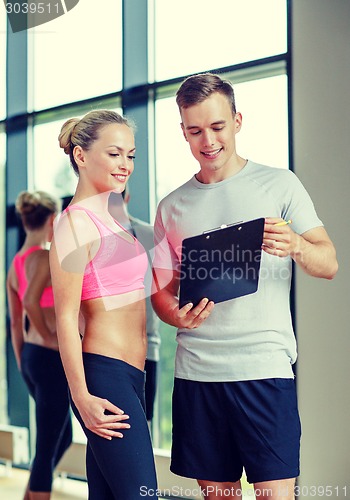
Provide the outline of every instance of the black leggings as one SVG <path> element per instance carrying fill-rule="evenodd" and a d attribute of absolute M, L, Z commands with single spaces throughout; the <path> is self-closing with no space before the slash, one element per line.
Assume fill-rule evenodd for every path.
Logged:
<path fill-rule="evenodd" d="M 21 355 L 21 363 L 22 375 L 35 402 L 36 422 L 36 447 L 35 456 L 31 468 L 29 487 L 31 491 L 42 492 L 50 492 L 52 487 L 53 473 L 55 467 L 72 441 L 72 427 L 69 404 L 68 387 L 59 352 L 54 350 L 29 343 L 25 343 Z"/>
<path fill-rule="evenodd" d="M 89 492 L 89 500 L 135 500 L 139 498 L 157 498 L 157 487 L 155 467 L 152 446 L 144 410 L 144 372 L 120 360 L 101 355 L 90 353 L 83 353 L 86 382 L 90 393 L 98 397 L 105 398 L 123 410 L 129 417 L 130 429 L 122 430 L 124 437 L 107 440 L 88 430 L 85 426 L 73 402 L 72 403 L 73 410 L 85 433 L 88 441 L 87 446 L 86 463 Z"/>

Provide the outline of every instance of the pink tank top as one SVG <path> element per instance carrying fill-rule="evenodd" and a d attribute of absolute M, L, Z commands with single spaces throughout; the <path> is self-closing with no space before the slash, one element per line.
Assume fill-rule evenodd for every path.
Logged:
<path fill-rule="evenodd" d="M 28 256 L 35 251 L 43 249 L 39 246 L 32 246 L 21 255 L 17 253 L 14 258 L 13 262 L 18 281 L 19 288 L 17 292 L 21 301 L 22 301 L 26 291 L 28 283 L 27 282 L 25 267 L 25 262 Z M 40 306 L 44 308 L 54 307 L 54 300 L 52 288 L 51 286 L 45 288 L 42 294 L 40 301 Z"/>
<path fill-rule="evenodd" d="M 91 261 L 86 266 L 83 280 L 81 301 L 109 296 L 118 295 L 144 288 L 144 279 L 148 264 L 148 260 L 146 252 L 140 242 L 115 220 L 115 223 L 126 233 L 132 238 L 132 242 L 114 232 L 108 227 L 91 211 L 77 205 L 71 205 L 65 211 L 66 213 L 72 210 L 80 210 L 86 213 L 95 224 L 100 234 L 101 238 L 99 250 Z"/>

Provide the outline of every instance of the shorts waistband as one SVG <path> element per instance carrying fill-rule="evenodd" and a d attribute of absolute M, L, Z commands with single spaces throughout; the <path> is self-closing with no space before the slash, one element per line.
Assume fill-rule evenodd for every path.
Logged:
<path fill-rule="evenodd" d="M 59 350 L 53 349 L 52 348 L 36 344 L 29 342 L 24 342 L 23 346 L 23 350 L 32 351 L 40 353 L 46 353 L 47 355 L 51 355 L 55 357 L 59 356 L 60 358 Z"/>
<path fill-rule="evenodd" d="M 117 375 L 126 374 L 130 376 L 138 381 L 144 381 L 145 375 L 145 371 L 141 370 L 126 362 L 120 359 L 107 356 L 99 354 L 87 352 L 82 352 L 84 366 L 92 368 L 93 366 L 107 369 Z"/>

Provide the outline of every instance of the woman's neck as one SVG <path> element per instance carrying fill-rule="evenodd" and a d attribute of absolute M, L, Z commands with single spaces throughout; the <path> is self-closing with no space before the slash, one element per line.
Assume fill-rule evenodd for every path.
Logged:
<path fill-rule="evenodd" d="M 47 237 L 46 230 L 40 230 L 36 231 L 27 231 L 26 236 L 24 243 L 22 247 L 23 249 L 27 249 L 36 246 L 38 246 L 42 248 L 45 248 L 47 241 Z"/>
<path fill-rule="evenodd" d="M 75 194 L 70 204 L 77 204 L 90 210 L 97 213 L 102 213 L 108 211 L 108 200 L 110 195 L 110 191 L 106 193 L 104 193 L 86 197 L 87 196 L 82 196 L 78 193 Z"/>

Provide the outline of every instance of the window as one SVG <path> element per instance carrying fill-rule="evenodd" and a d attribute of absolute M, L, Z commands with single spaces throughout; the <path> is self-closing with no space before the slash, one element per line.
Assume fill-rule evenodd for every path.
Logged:
<path fill-rule="evenodd" d="M 61 17 L 28 31 L 30 52 L 33 56 L 33 65 L 32 84 L 29 90 L 28 102 L 33 104 L 33 109 L 37 110 L 50 108 L 56 106 L 118 91 L 122 86 L 122 56 L 121 52 L 122 44 L 121 38 L 122 30 L 121 0 L 105 0 L 98 4 L 93 0 L 85 0 L 79 2 L 74 8 Z"/>
<path fill-rule="evenodd" d="M 218 0 L 214 5 L 212 0 L 179 0 L 175 2 L 169 2 L 162 0 L 155 0 L 155 81 L 165 80 L 184 75 L 237 64 L 242 62 L 254 60 L 286 52 L 287 48 L 286 23 L 286 1 L 275 0 Z"/>
<path fill-rule="evenodd" d="M 4 119 L 6 115 L 6 35 L 7 21 L 5 13 L 1 5 L 0 16 L 0 97 L 0 120 Z"/>
<path fill-rule="evenodd" d="M 187 143 L 184 138 L 180 125 L 181 119 L 174 97 L 166 97 L 168 98 L 158 99 L 155 104 L 155 133 L 156 155 L 157 201 L 161 199 L 172 190 L 188 180 L 194 173 L 198 171 L 198 164 L 192 156 Z"/>
<path fill-rule="evenodd" d="M 0 322 L 0 423 L 7 423 L 7 391 L 6 368 L 6 332 L 5 315 L 2 315 Z M 2 5 L 0 8 L 0 120 L 4 119 L 6 115 L 6 39 L 7 19 Z M 0 192 L 5 194 L 5 173 L 6 151 L 6 137 L 3 126 L 0 123 Z M 1 230 L 0 233 L 0 262 L 5 263 L 5 216 L 6 211 L 5 202 L 5 196 L 1 196 L 0 209 Z M 5 296 L 6 290 L 5 279 L 6 281 L 5 273 L 6 271 L 4 265 L 0 267 L 0 309 L 6 311 L 6 300 Z"/>
<path fill-rule="evenodd" d="M 0 322 L 0 423 L 7 423 L 7 393 L 6 370 L 6 334 L 5 315 L 1 315 Z M 5 162 L 6 140 L 6 136 L 0 125 L 0 192 L 5 193 Z M 6 290 L 6 284 L 5 267 L 1 265 L 0 272 L 0 307 L 4 312 L 6 309 L 6 300 L 5 296 Z M 0 233 L 0 261 L 4 263 L 5 261 L 5 231 L 2 229 Z M 5 228 L 5 197 L 1 196 L 0 211 L 1 228 Z"/>
<path fill-rule="evenodd" d="M 33 139 L 34 150 L 33 189 L 46 191 L 58 197 L 63 197 L 73 193 L 77 182 L 77 178 L 70 164 L 69 156 L 65 155 L 58 143 L 58 137 L 60 129 L 65 120 L 60 120 L 38 125 L 34 128 Z"/>
<path fill-rule="evenodd" d="M 236 138 L 238 151 L 241 156 L 257 162 L 277 167 L 289 168 L 288 149 L 288 109 L 287 86 L 287 76 L 284 74 L 277 76 L 250 81 L 234 85 L 237 110 L 242 112 L 243 118 L 242 128 Z"/>

